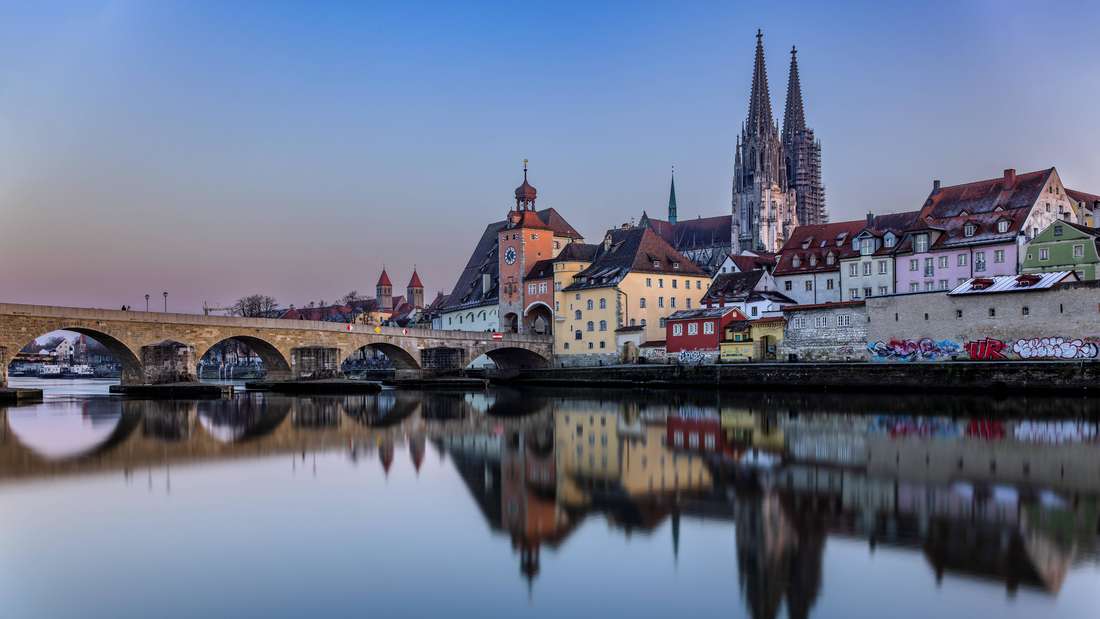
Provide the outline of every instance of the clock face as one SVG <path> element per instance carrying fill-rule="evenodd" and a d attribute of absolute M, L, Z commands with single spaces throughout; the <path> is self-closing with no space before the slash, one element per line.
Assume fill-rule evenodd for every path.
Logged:
<path fill-rule="evenodd" d="M 514 247 L 508 247 L 506 250 L 504 255 L 506 263 L 510 265 L 515 263 L 517 256 L 516 251 Z"/>

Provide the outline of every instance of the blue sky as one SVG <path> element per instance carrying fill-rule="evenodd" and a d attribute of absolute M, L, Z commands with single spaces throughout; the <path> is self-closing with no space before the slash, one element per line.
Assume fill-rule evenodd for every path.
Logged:
<path fill-rule="evenodd" d="M 804 3 L 504 3 L 47 2 L 0 5 L 0 289 L 6 301 L 140 307 L 144 294 L 169 290 L 172 309 L 193 310 L 253 292 L 271 293 L 285 304 L 334 299 L 351 289 L 371 291 L 384 261 L 397 287 L 405 283 L 415 262 L 431 292 L 449 289 L 483 227 L 506 213 L 526 156 L 543 206 L 554 206 L 590 239 L 646 210 L 664 214 L 670 166 L 676 165 L 680 218 L 729 212 L 734 139 L 746 113 L 755 30 L 763 28 L 775 115 L 782 117 L 790 46 L 797 44 L 808 120 L 821 140 L 829 210 L 834 221 L 920 207 L 935 177 L 953 183 L 1056 165 L 1069 186 L 1100 194 L 1100 62 L 1100 4 L 1082 2 L 1038 4 L 1013 2 L 808 4 Z"/>

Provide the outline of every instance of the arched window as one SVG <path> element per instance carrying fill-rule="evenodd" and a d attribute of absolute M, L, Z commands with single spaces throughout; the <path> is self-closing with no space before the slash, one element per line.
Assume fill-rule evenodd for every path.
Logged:
<path fill-rule="evenodd" d="M 827 265 L 833 265 L 835 262 L 835 256 L 831 253 L 832 252 L 828 253 L 826 257 L 826 261 Z"/>
<path fill-rule="evenodd" d="M 588 321 L 586 326 L 587 330 L 587 331 L 591 332 L 594 331 L 594 322 L 592 321 Z"/>
<path fill-rule="evenodd" d="M 599 301 L 599 308 L 602 309 L 606 309 L 607 305 L 606 300 L 606 298 L 601 298 Z"/>
<path fill-rule="evenodd" d="M 586 304 L 586 308 L 589 310 L 593 310 L 594 306 L 593 300 L 592 299 L 588 299 Z"/>
<path fill-rule="evenodd" d="M 640 297 L 639 302 L 639 306 L 641 309 L 645 309 L 647 307 L 646 302 L 646 298 L 644 297 Z"/>
<path fill-rule="evenodd" d="M 576 330 L 574 334 L 575 341 L 576 340 L 581 340 L 582 338 L 582 333 L 580 330 Z"/>
<path fill-rule="evenodd" d="M 643 317 L 640 321 L 640 326 L 644 327 L 647 326 L 647 320 L 644 318 Z"/>
<path fill-rule="evenodd" d="M 795 255 L 792 259 L 792 266 L 795 268 L 799 268 L 801 265 L 801 260 L 799 256 Z"/>
<path fill-rule="evenodd" d="M 602 331 L 607 331 L 607 321 L 602 319 L 599 323 L 599 330 Z"/>
<path fill-rule="evenodd" d="M 575 310 L 574 314 L 576 320 L 580 320 L 582 315 L 581 312 L 581 310 Z"/>

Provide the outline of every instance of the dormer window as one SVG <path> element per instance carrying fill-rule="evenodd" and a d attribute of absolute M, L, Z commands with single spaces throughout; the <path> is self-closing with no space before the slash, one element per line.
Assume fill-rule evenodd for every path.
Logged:
<path fill-rule="evenodd" d="M 884 237 L 884 243 L 885 247 L 890 248 L 895 246 L 897 240 L 895 235 L 891 232 L 887 232 Z"/>
<path fill-rule="evenodd" d="M 795 268 L 799 268 L 801 265 L 801 260 L 799 256 L 795 255 L 792 259 L 792 266 Z"/>
<path fill-rule="evenodd" d="M 862 238 L 859 242 L 860 245 L 859 248 L 861 255 L 871 255 L 875 252 L 874 242 L 874 238 Z"/>
<path fill-rule="evenodd" d="M 973 223 L 968 223 L 964 225 L 964 237 L 973 237 L 977 230 L 977 226 Z"/>
<path fill-rule="evenodd" d="M 808 249 L 812 241 L 812 239 L 806 239 L 802 242 L 801 246 L 803 250 Z"/>
<path fill-rule="evenodd" d="M 831 252 L 826 255 L 826 263 L 827 265 L 831 265 L 835 264 L 835 255 Z"/>
<path fill-rule="evenodd" d="M 1010 224 L 1008 220 L 1003 220 L 1003 219 L 997 222 L 997 233 L 1004 233 L 1008 232 L 1009 226 Z"/>
<path fill-rule="evenodd" d="M 817 263 L 817 259 L 816 254 L 811 254 L 809 259 L 809 263 L 811 267 L 815 267 Z"/>
<path fill-rule="evenodd" d="M 660 268 L 660 261 L 658 260 L 654 260 L 653 263 L 653 267 L 656 268 Z"/>
<path fill-rule="evenodd" d="M 928 234 L 922 233 L 914 236 L 913 244 L 915 253 L 926 253 L 928 250 L 928 240 L 929 242 Z"/>
<path fill-rule="evenodd" d="M 674 270 L 678 270 L 680 267 L 680 263 L 678 262 L 674 262 L 672 263 L 672 267 Z"/>

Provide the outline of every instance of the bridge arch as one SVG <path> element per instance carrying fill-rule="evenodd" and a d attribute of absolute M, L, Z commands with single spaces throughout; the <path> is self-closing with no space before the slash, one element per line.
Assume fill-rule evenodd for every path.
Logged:
<path fill-rule="evenodd" d="M 483 354 L 493 361 L 498 369 L 530 369 L 546 367 L 550 364 L 550 359 L 545 356 L 543 352 L 532 346 L 524 343 L 497 342 L 492 344 L 485 344 L 475 347 L 469 359 L 474 360 Z"/>
<path fill-rule="evenodd" d="M 384 354 L 391 362 L 395 369 L 401 370 L 414 369 L 421 369 L 420 361 L 414 353 L 401 346 L 385 342 L 369 342 L 369 343 L 356 347 L 341 359 L 340 366 L 341 366 L 361 350 L 366 349 L 378 351 Z"/>
<path fill-rule="evenodd" d="M 256 336 L 243 334 L 234 334 L 214 342 L 200 351 L 196 350 L 196 360 L 201 360 L 214 348 L 226 342 L 234 341 L 243 343 L 261 359 L 264 365 L 267 380 L 287 380 L 291 378 L 292 372 L 290 363 L 286 356 L 275 345 L 264 339 Z"/>
<path fill-rule="evenodd" d="M 57 331 L 63 331 L 80 334 L 90 338 L 102 345 L 118 362 L 122 366 L 121 377 L 121 384 L 140 384 L 144 382 L 144 370 L 140 355 L 140 348 L 136 349 L 118 338 L 103 330 L 66 323 L 60 323 L 56 325 L 49 325 L 47 329 L 9 351 L 3 360 L 9 365 L 19 351 L 38 338 Z"/>
<path fill-rule="evenodd" d="M 523 320 L 527 332 L 542 335 L 551 335 L 553 332 L 554 313 L 552 309 L 547 303 L 540 301 L 534 301 L 525 308 Z"/>

